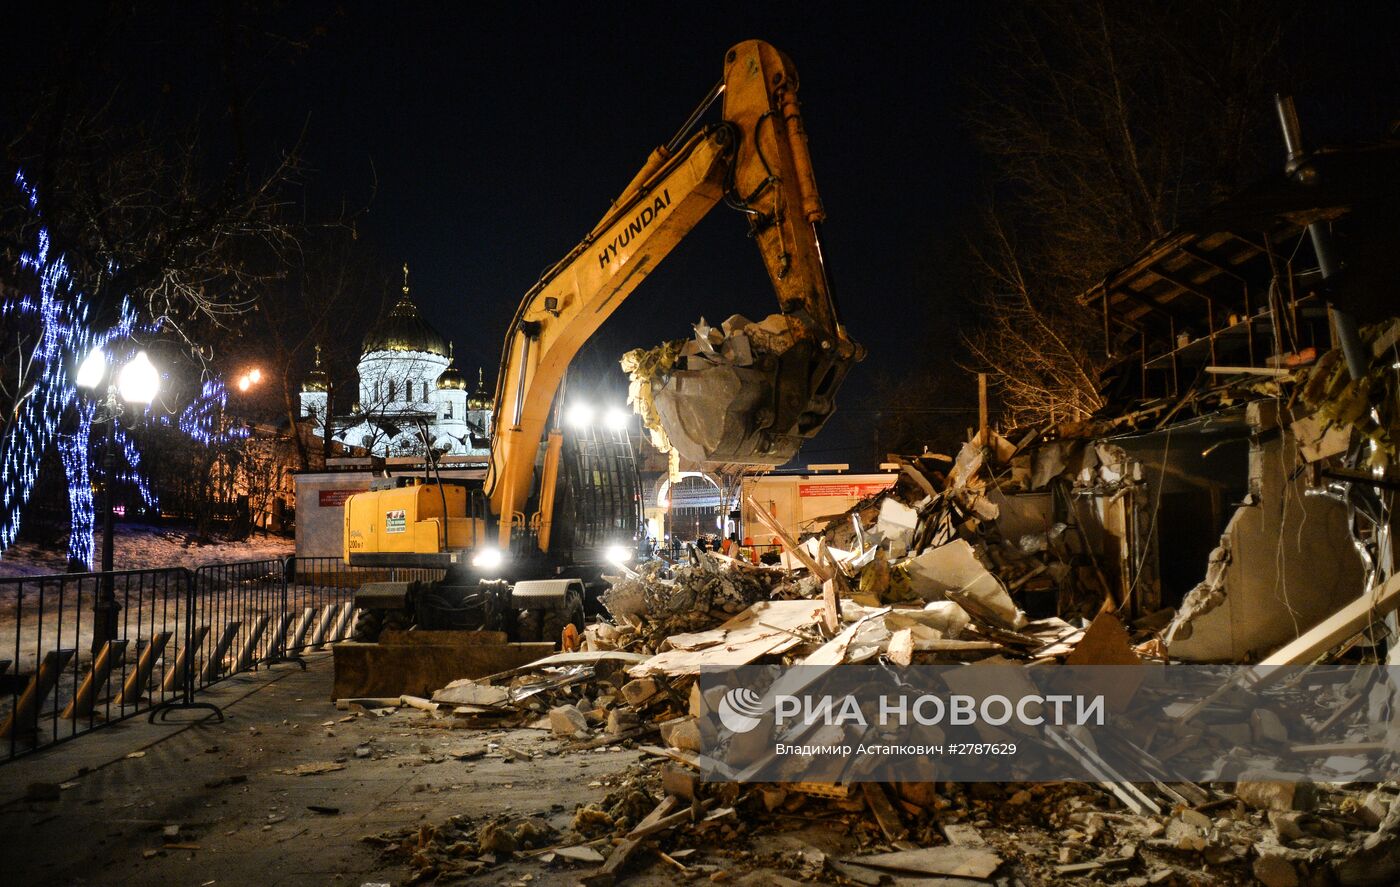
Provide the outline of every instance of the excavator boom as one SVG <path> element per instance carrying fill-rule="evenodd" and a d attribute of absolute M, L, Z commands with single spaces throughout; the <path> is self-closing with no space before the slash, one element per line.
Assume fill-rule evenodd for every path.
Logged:
<path fill-rule="evenodd" d="M 497 384 L 490 468 L 486 487 L 492 513 L 499 517 L 501 547 L 508 547 L 513 528 L 536 527 L 539 547 L 547 551 L 553 495 L 539 495 L 539 514 L 526 515 L 540 441 L 551 424 L 554 402 L 568 366 L 585 341 L 722 198 L 747 216 L 782 312 L 760 323 L 746 340 L 777 342 L 778 348 L 747 351 L 737 359 L 713 360 L 702 354 L 687 355 L 652 380 L 655 416 L 680 453 L 696 461 L 778 465 L 793 457 L 801 443 L 819 430 L 833 410 L 833 396 L 848 369 L 863 354 L 841 326 L 829 288 L 818 238 L 818 225 L 824 217 L 798 108 L 796 73 L 784 55 L 762 41 L 746 41 L 728 52 L 719 92 L 723 95 L 723 120 L 656 150 L 594 229 L 523 297 L 505 341 Z M 545 452 L 541 493 L 552 493 L 557 476 L 560 433 L 555 422 Z"/>

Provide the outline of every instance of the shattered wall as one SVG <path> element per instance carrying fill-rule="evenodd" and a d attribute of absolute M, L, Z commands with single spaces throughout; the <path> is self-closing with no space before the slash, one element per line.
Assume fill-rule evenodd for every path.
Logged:
<path fill-rule="evenodd" d="M 1256 437 L 1249 454 L 1249 494 L 1231 518 L 1212 557 L 1205 580 L 1188 594 L 1165 637 L 1172 658 L 1188 661 L 1249 661 L 1295 638 L 1361 593 L 1364 581 L 1363 566 L 1349 536 L 1346 507 L 1333 499 L 1308 494 L 1307 478 L 1298 471 L 1297 444 L 1292 434 L 1280 429 L 1273 401 L 1250 403 L 1249 422 Z"/>

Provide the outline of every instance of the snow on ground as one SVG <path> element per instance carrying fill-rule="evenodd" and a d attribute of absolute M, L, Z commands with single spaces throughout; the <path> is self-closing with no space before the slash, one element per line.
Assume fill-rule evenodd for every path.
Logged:
<path fill-rule="evenodd" d="M 194 568 L 206 564 L 288 557 L 294 554 L 294 541 L 289 538 L 257 534 L 239 542 L 217 538 L 206 545 L 193 541 L 188 527 L 176 527 L 122 522 L 117 525 L 115 535 L 114 567 L 119 570 L 170 567 Z M 0 578 L 62 573 L 67 569 L 65 539 L 56 539 L 51 545 L 43 546 L 30 542 L 19 543 L 0 554 Z M 99 559 L 102 541 L 98 532 L 95 550 Z"/>

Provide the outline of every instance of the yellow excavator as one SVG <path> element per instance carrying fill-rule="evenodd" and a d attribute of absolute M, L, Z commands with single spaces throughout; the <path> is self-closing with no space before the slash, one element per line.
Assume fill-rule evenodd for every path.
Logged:
<path fill-rule="evenodd" d="M 699 464 L 781 465 L 821 429 L 834 410 L 835 392 L 863 351 L 844 331 L 831 293 L 818 234 L 824 215 L 799 111 L 797 74 L 787 57 L 763 41 L 747 41 L 728 50 L 722 78 L 671 141 L 654 150 L 599 223 L 524 296 L 507 331 L 498 373 L 487 476 L 480 486 L 414 478 L 387 478 L 346 501 L 344 551 L 348 563 L 384 567 L 431 567 L 446 571 L 440 582 L 374 582 L 359 591 L 356 640 L 373 641 L 385 626 L 503 630 L 516 641 L 556 640 L 569 622 L 582 631 L 584 595 L 606 562 L 637 540 L 641 501 L 629 439 L 621 430 L 568 430 L 562 420 L 566 371 L 579 349 L 705 215 L 722 201 L 745 216 L 777 296 L 779 312 L 758 324 L 734 323 L 744 345 L 720 355 L 707 340 L 668 361 L 650 381 L 650 416 L 681 455 Z M 703 118 L 716 101 L 722 102 L 721 120 L 704 125 Z"/>

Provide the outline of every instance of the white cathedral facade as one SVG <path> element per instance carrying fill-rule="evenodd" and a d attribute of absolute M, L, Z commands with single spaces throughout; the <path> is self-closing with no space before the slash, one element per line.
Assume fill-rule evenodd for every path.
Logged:
<path fill-rule="evenodd" d="M 329 424 L 333 439 L 348 446 L 363 448 L 378 456 L 415 455 L 424 453 L 424 425 L 433 450 L 446 455 L 487 457 L 492 419 L 492 397 L 484 388 L 480 370 L 474 391 L 468 393 L 466 380 L 453 365 L 452 347 L 421 315 L 409 296 L 408 269 L 405 264 L 402 295 L 387 317 L 366 335 L 358 365 L 358 399 L 349 414 L 331 417 Z M 319 347 L 316 366 L 303 383 L 300 398 L 302 416 L 316 423 L 321 435 L 325 433 L 330 387 L 329 378 L 320 367 Z"/>

